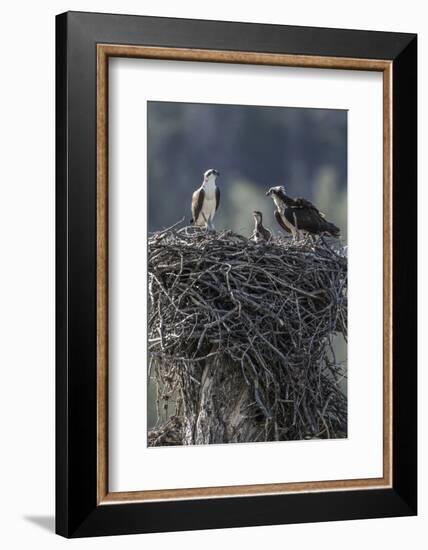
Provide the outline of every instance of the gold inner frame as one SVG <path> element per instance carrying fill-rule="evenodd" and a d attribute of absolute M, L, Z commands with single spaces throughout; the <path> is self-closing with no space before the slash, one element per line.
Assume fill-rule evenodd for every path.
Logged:
<path fill-rule="evenodd" d="M 157 47 L 98 44 L 97 49 L 97 364 L 97 504 L 102 505 L 112 503 L 163 500 L 172 499 L 177 500 L 203 498 L 230 497 L 287 493 L 385 488 L 392 486 L 392 276 L 392 61 L 295 55 Z M 374 71 L 383 72 L 383 324 L 383 474 L 381 478 L 264 484 L 233 486 L 121 492 L 109 492 L 108 485 L 108 61 L 109 57 L 125 57 L 155 59 L 299 67 Z"/>

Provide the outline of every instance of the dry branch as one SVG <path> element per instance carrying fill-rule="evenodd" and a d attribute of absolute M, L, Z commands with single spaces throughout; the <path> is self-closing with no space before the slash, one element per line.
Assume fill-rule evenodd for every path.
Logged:
<path fill-rule="evenodd" d="M 152 374 L 158 385 L 159 426 L 148 435 L 151 445 L 188 444 L 346 437 L 347 403 L 340 386 L 346 367 L 336 362 L 332 342 L 334 335 L 340 333 L 347 339 L 347 260 L 343 248 L 322 238 L 297 242 L 282 236 L 267 244 L 257 244 L 229 231 L 217 233 L 187 227 L 180 229 L 173 228 L 151 234 L 149 238 L 148 276 L 149 284 L 149 350 Z"/>

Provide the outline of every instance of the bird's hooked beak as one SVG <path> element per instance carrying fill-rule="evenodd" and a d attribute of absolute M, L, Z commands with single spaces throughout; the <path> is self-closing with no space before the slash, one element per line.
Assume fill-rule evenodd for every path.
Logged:
<path fill-rule="evenodd" d="M 221 176 L 220 175 L 220 172 L 216 170 L 213 170 L 213 174 L 217 177 Z"/>
<path fill-rule="evenodd" d="M 272 187 L 266 192 L 266 196 L 278 195 L 281 192 L 285 193 L 285 188 L 282 186 L 278 186 L 276 187 Z"/>

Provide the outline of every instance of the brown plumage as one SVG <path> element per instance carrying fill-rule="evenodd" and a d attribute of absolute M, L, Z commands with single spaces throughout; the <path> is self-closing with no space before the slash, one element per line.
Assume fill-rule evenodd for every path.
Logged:
<path fill-rule="evenodd" d="M 262 241 L 269 242 L 272 238 L 272 234 L 270 230 L 264 227 L 262 217 L 262 213 L 258 211 L 254 211 L 253 213 L 255 221 L 255 227 L 250 239 L 257 243 Z"/>
<path fill-rule="evenodd" d="M 280 185 L 269 189 L 266 195 L 272 197 L 276 206 L 275 217 L 280 226 L 287 232 L 292 232 L 295 237 L 299 231 L 316 235 L 327 233 L 334 237 L 340 237 L 340 229 L 332 223 L 326 220 L 325 215 L 321 212 L 309 201 L 303 198 L 298 198 L 294 199 L 286 195 L 284 188 Z"/>
<path fill-rule="evenodd" d="M 205 171 L 203 183 L 200 188 L 193 193 L 191 206 L 192 218 L 190 222 L 198 226 L 214 229 L 213 219 L 220 203 L 220 191 L 215 182 L 216 178 L 219 176 L 219 172 L 213 169 Z"/>

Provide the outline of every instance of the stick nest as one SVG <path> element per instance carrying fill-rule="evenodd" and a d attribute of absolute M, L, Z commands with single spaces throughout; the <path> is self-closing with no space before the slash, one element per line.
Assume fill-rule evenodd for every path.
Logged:
<path fill-rule="evenodd" d="M 343 391 L 346 367 L 336 360 L 333 341 L 337 333 L 347 337 L 347 261 L 345 250 L 338 241 L 328 243 L 323 237 L 295 242 L 286 237 L 275 238 L 272 242 L 256 244 L 241 236 L 229 231 L 218 233 L 186 227 L 178 230 L 173 228 L 151 234 L 148 243 L 149 319 L 149 356 L 158 386 L 158 405 L 174 398 L 175 408 L 167 422 L 177 427 L 186 415 L 186 400 L 196 398 L 204 367 L 210 361 L 238 370 L 242 383 L 249 388 L 248 417 L 257 418 L 263 428 L 259 440 L 288 440 L 347 437 L 347 401 Z M 157 444 L 169 444 L 162 441 L 162 430 L 157 430 L 149 439 L 157 438 Z"/>

